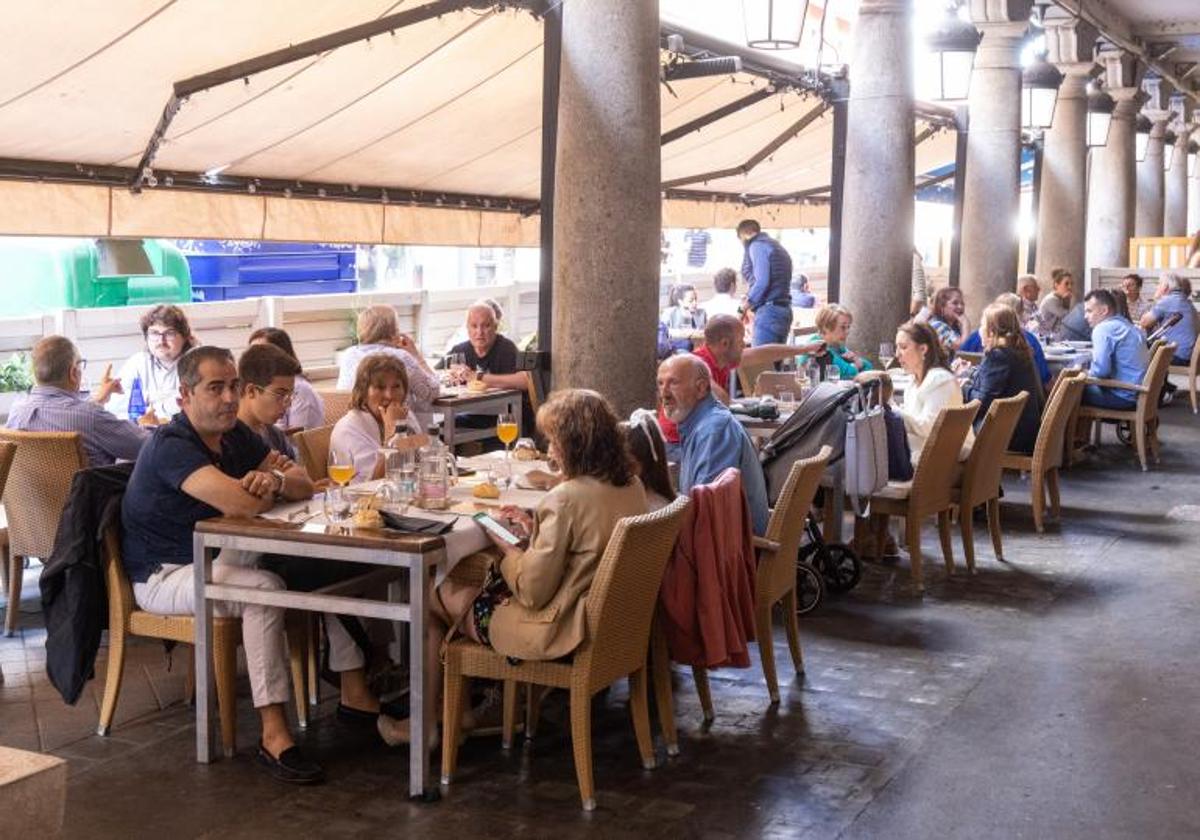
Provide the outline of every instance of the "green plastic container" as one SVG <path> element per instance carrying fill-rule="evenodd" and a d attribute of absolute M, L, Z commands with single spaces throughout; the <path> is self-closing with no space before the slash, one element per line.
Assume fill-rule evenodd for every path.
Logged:
<path fill-rule="evenodd" d="M 186 303 L 191 301 L 191 279 L 186 257 L 170 243 L 160 240 L 94 240 L 13 238 L 0 241 L 0 317 L 32 315 L 62 308 L 90 308 L 159 303 Z"/>

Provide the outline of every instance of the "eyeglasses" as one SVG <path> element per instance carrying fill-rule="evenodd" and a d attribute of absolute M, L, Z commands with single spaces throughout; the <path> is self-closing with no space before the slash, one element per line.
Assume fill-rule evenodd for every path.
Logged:
<path fill-rule="evenodd" d="M 180 332 L 174 329 L 160 330 L 154 330 L 152 329 L 147 331 L 146 338 L 148 342 L 163 342 L 161 341 L 172 342 L 181 336 Z"/>
<path fill-rule="evenodd" d="M 263 393 L 272 395 L 277 400 L 281 403 L 286 404 L 291 402 L 295 394 L 294 390 L 281 390 L 262 388 Z"/>

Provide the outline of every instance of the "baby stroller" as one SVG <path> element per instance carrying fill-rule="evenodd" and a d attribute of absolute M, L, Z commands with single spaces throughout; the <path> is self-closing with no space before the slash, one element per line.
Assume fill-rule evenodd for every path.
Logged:
<path fill-rule="evenodd" d="M 851 383 L 825 382 L 818 386 L 763 446 L 760 455 L 771 504 L 775 502 L 794 461 L 814 455 L 827 444 L 832 450 L 826 473 L 844 469 L 846 425 L 860 389 Z M 861 578 L 861 561 L 849 547 L 840 543 L 825 543 L 811 511 L 804 524 L 808 541 L 800 547 L 797 559 L 797 597 L 799 613 L 809 612 L 819 604 L 826 590 L 840 593 L 851 590 Z"/>

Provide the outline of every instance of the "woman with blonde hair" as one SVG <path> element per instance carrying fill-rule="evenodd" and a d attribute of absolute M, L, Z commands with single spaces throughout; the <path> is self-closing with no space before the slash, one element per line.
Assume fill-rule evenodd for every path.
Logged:
<path fill-rule="evenodd" d="M 337 383 L 337 390 L 350 390 L 356 379 L 356 372 L 360 362 L 367 356 L 380 353 L 392 356 L 403 364 L 407 372 L 409 405 L 423 425 L 432 420 L 432 403 L 440 395 L 440 384 L 437 376 L 425 360 L 411 337 L 400 331 L 396 310 L 388 304 L 374 304 L 359 313 L 356 323 L 357 344 L 346 349 L 341 358 Z"/>
<path fill-rule="evenodd" d="M 407 406 L 408 386 L 407 370 L 401 361 L 383 352 L 366 356 L 358 365 L 350 402 L 350 409 L 335 425 L 331 434 L 330 449 L 350 454 L 355 467 L 355 481 L 367 481 L 383 478 L 386 463 L 379 450 L 398 430 L 407 433 L 400 448 L 414 449 L 429 442 Z"/>
<path fill-rule="evenodd" d="M 1008 448 L 1012 451 L 1028 454 L 1032 452 L 1037 435 L 1043 406 L 1042 393 L 1030 347 L 1024 335 L 1016 312 L 1007 305 L 995 303 L 985 308 L 982 317 L 981 331 L 985 353 L 983 361 L 973 370 L 971 378 L 964 389 L 964 400 L 979 400 L 980 408 L 975 421 L 976 432 L 982 423 L 992 402 L 996 399 L 1011 397 L 1025 391 L 1029 395 Z"/>
<path fill-rule="evenodd" d="M 861 372 L 873 369 L 871 362 L 848 349 L 846 342 L 853 319 L 851 312 L 841 304 L 831 303 L 820 308 L 815 317 L 815 323 L 820 339 L 825 342 L 825 349 L 829 357 L 829 363 L 835 366 L 844 380 L 852 379 Z M 799 361 L 802 365 L 809 357 L 805 356 Z"/>

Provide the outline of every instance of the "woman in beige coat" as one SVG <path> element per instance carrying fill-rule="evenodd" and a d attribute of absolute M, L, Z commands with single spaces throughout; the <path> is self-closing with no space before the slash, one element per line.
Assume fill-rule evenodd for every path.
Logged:
<path fill-rule="evenodd" d="M 618 520 L 648 511 L 646 495 L 634 468 L 615 413 L 602 396 L 590 390 L 566 390 L 555 393 L 537 412 L 537 428 L 549 443 L 549 454 L 561 467 L 563 479 L 531 512 L 508 506 L 501 509 L 509 528 L 523 539 L 519 547 L 495 539 L 499 561 L 489 570 L 485 584 L 469 584 L 453 573 L 434 591 L 426 650 L 436 690 L 427 693 L 426 724 L 432 730 L 441 687 L 440 649 L 449 627 L 507 656 L 529 660 L 552 660 L 571 654 L 584 640 L 586 633 L 586 598 L 600 560 Z M 389 744 L 407 741 L 409 722 L 380 716 L 380 733 Z"/>

